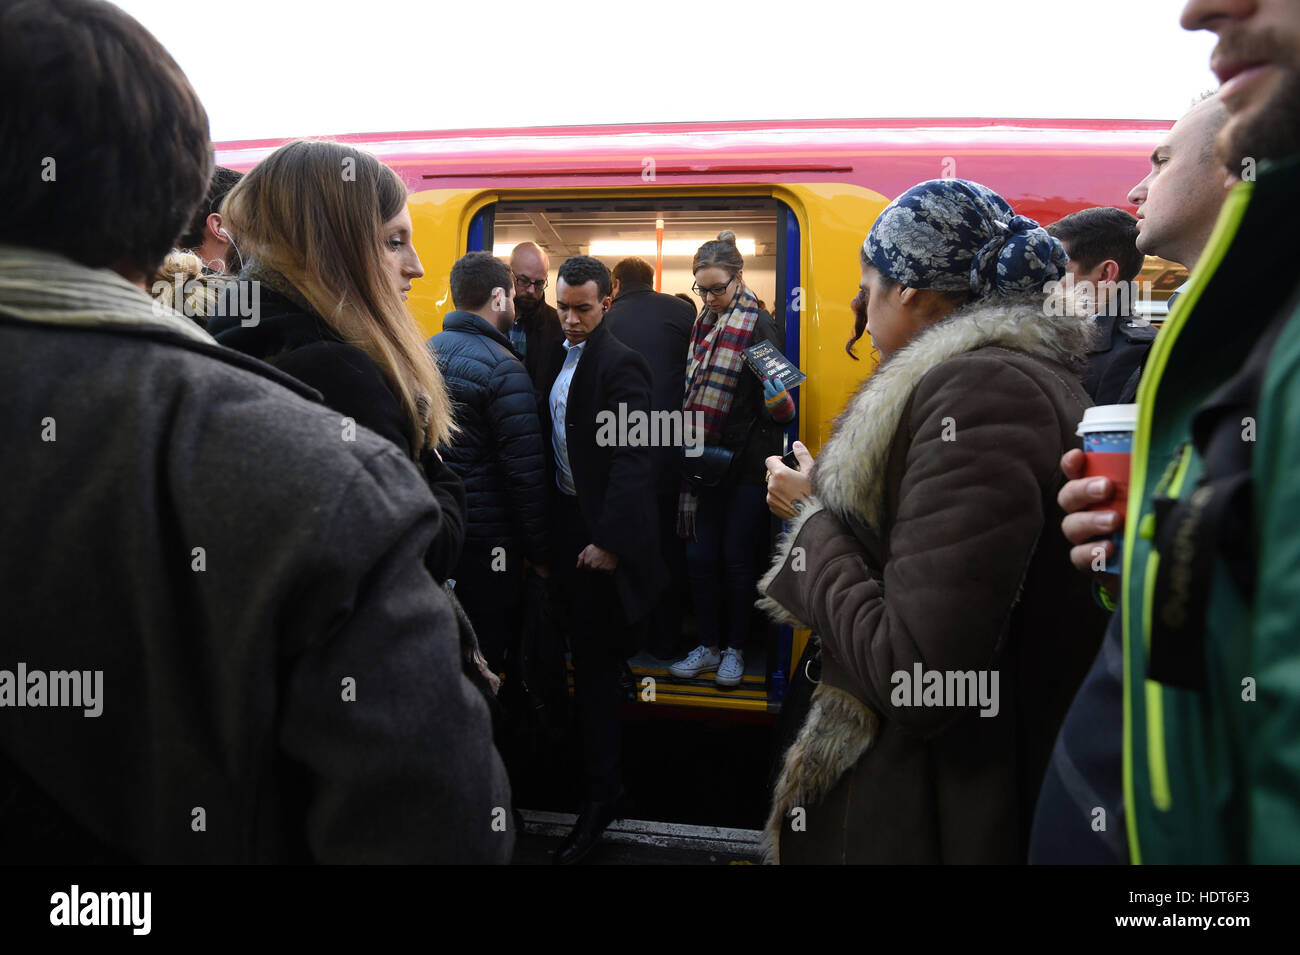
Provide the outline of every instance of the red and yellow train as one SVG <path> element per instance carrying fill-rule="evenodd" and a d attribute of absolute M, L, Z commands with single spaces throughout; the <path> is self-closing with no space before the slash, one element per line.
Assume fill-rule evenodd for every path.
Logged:
<path fill-rule="evenodd" d="M 656 262 L 663 292 L 688 292 L 690 257 L 699 244 L 725 228 L 735 233 L 746 260 L 746 281 L 784 327 L 786 355 L 809 375 L 796 396 L 799 414 L 788 431 L 816 452 L 846 399 L 874 367 L 867 348 L 855 362 L 843 350 L 854 320 L 849 304 L 858 291 L 860 246 L 876 216 L 892 198 L 919 181 L 949 176 L 977 180 L 1002 194 L 1019 213 L 1047 224 L 1083 207 L 1114 206 L 1131 210 L 1126 194 L 1147 173 L 1149 153 L 1171 124 L 1163 121 L 954 119 L 913 120 L 894 119 L 665 124 L 361 134 L 332 137 L 372 151 L 397 171 L 408 185 L 415 243 L 426 272 L 410 294 L 410 306 L 429 336 L 440 330 L 443 315 L 451 310 L 449 276 L 453 261 L 469 250 L 494 250 L 500 255 L 527 238 L 548 250 L 554 270 L 568 254 L 594 254 L 611 265 L 628 254 Z M 771 646 L 765 663 L 734 691 L 716 691 L 710 683 L 669 685 L 661 662 L 637 660 L 637 677 L 656 679 L 654 702 L 772 713 L 779 705 L 791 659 L 797 660 L 805 635 L 786 633 Z M 218 164 L 245 171 L 284 142 L 280 139 L 217 144 Z M 1153 311 L 1183 277 L 1171 264 L 1151 259 L 1142 277 L 1155 291 Z"/>

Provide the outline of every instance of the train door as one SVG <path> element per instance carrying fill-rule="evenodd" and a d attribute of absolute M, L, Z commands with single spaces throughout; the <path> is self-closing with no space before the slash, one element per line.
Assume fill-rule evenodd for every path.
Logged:
<path fill-rule="evenodd" d="M 565 257 L 581 254 L 595 256 L 611 268 L 628 255 L 642 258 L 655 268 L 656 290 L 687 297 L 697 312 L 702 304 L 692 293 L 691 259 L 699 245 L 725 229 L 734 233 L 745 264 L 745 282 L 778 323 L 788 360 L 800 364 L 800 224 L 788 205 L 769 196 L 710 195 L 663 198 L 658 196 L 583 198 L 502 199 L 479 209 L 470 221 L 465 251 L 488 251 L 506 260 L 519 242 L 533 241 L 546 250 L 551 264 L 545 299 L 553 305 L 556 274 Z M 726 690 L 715 687 L 711 673 L 689 681 L 672 681 L 667 668 L 672 661 L 643 653 L 631 661 L 643 702 L 767 714 L 778 711 L 791 665 L 792 634 L 788 627 L 776 628 L 755 609 L 745 653 L 746 675 L 740 687 Z M 676 645 L 682 655 L 697 644 L 692 616 L 689 612 Z M 766 568 L 779 522 L 773 518 L 756 561 L 760 572 Z M 783 452 L 799 434 L 799 390 L 795 390 L 796 418 L 785 430 Z"/>

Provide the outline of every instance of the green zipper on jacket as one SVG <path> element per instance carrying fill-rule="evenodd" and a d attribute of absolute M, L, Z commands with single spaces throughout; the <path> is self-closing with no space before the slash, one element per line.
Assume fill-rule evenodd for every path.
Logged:
<path fill-rule="evenodd" d="M 1248 208 L 1254 182 L 1241 182 L 1230 190 L 1211 236 L 1175 312 L 1156 339 L 1140 381 L 1137 398 L 1138 420 L 1131 460 L 1129 505 L 1126 515 L 1122 569 L 1125 592 L 1132 577 L 1134 553 L 1142 512 L 1148 501 L 1146 484 L 1155 399 L 1173 347 L 1207 286 L 1219 268 Z M 1141 864 L 1133 759 L 1132 664 L 1130 622 L 1132 610 L 1127 607 L 1122 608 L 1123 678 L 1123 762 L 1122 767 L 1128 841 L 1132 864 Z M 1145 709 L 1151 714 L 1153 697 L 1159 726 L 1159 773 L 1154 772 L 1150 753 L 1147 766 L 1152 780 L 1153 798 L 1160 799 L 1155 780 L 1158 775 L 1163 786 L 1164 810 L 1171 804 L 1164 750 L 1161 685 L 1145 685 Z M 1149 641 L 1150 602 L 1155 576 L 1153 567 L 1148 566 L 1143 575 L 1145 640 Z M 1153 735 L 1148 725 L 1147 734 L 1149 749 Z M 1157 555 L 1150 553 L 1148 564 L 1154 563 Z"/>
<path fill-rule="evenodd" d="M 1159 810 L 1168 811 L 1172 804 L 1165 744 L 1162 684 L 1152 680 L 1146 680 L 1144 686 L 1146 706 L 1146 724 L 1148 773 L 1153 802 Z M 1153 550 L 1148 558 L 1143 586 L 1143 629 L 1145 654 L 1149 658 L 1155 582 L 1157 578 L 1160 555 Z M 1183 444 L 1175 463 L 1177 467 L 1165 488 L 1163 479 L 1153 492 L 1153 496 L 1180 498 L 1193 455 L 1191 444 Z"/>

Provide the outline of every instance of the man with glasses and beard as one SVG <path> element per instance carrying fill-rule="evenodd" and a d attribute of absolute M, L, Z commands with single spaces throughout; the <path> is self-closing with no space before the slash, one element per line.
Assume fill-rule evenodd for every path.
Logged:
<path fill-rule="evenodd" d="M 1295 638 L 1300 610 L 1300 445 L 1300 287 L 1294 267 L 1294 227 L 1300 215 L 1300 0 L 1190 0 L 1180 19 L 1186 29 L 1208 29 L 1220 37 L 1211 60 L 1229 118 L 1216 137 L 1216 155 L 1232 187 L 1179 306 L 1154 344 L 1137 397 L 1140 410 L 1132 456 L 1118 623 L 1123 628 L 1123 799 L 1129 860 L 1134 863 L 1294 863 L 1300 860 L 1300 750 L 1294 745 L 1300 718 L 1300 655 Z M 1066 535 L 1074 541 L 1087 515 L 1074 513 L 1113 494 L 1107 482 L 1095 478 L 1068 481 L 1060 493 Z M 1074 813 L 1074 822 L 1102 840 L 1117 821 L 1095 811 Z"/>
<path fill-rule="evenodd" d="M 545 252 L 533 242 L 525 241 L 515 246 L 511 253 L 510 266 L 515 282 L 515 321 L 509 332 L 510 343 L 522 357 L 527 371 L 536 388 L 541 393 L 546 360 L 553 347 L 564 340 L 557 311 L 545 301 L 544 295 L 548 284 L 549 260 Z"/>

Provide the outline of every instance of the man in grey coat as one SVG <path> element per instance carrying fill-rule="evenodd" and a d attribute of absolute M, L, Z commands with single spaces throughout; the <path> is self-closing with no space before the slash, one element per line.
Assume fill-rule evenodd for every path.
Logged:
<path fill-rule="evenodd" d="M 0 155 L 0 183 L 8 209 L 0 228 L 0 496 L 0 585 L 5 611 L 0 637 L 0 857 L 9 862 L 506 862 L 514 845 L 508 783 L 492 743 L 486 703 L 461 672 L 453 611 L 421 563 L 441 513 L 422 476 L 390 442 L 338 418 L 307 388 L 255 360 L 218 346 L 190 320 L 152 303 L 143 288 L 202 197 L 213 167 L 205 113 L 179 68 L 151 35 L 118 8 L 93 0 L 18 5 L 0 0 L 0 58 L 13 81 L 0 108 L 0 135 L 15 147 Z M 79 71 L 49 72 L 47 62 L 95 64 Z"/>

